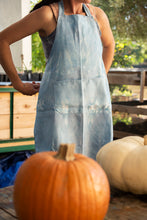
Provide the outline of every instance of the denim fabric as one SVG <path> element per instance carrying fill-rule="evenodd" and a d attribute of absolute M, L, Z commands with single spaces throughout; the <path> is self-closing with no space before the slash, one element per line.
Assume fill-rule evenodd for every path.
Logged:
<path fill-rule="evenodd" d="M 37 107 L 37 112 L 34 132 L 35 136 L 36 152 L 45 151 L 57 151 L 60 143 L 76 143 L 76 152 L 81 153 L 96 160 L 96 154 L 103 145 L 112 140 L 113 133 L 112 126 L 112 121 L 111 102 L 107 78 L 102 58 L 102 49 L 103 51 L 98 25 L 92 16 L 89 10 L 85 4 L 83 6 L 87 16 L 79 15 L 65 15 L 63 2 L 59 2 L 59 14 L 55 39 L 46 67 L 41 84 Z"/>

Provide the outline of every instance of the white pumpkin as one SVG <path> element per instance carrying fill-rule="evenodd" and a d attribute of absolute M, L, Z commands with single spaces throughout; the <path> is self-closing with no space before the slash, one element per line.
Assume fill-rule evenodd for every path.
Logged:
<path fill-rule="evenodd" d="M 99 163 L 106 173 L 109 181 L 110 185 L 114 187 L 127 192 L 131 192 L 135 194 L 147 194 L 147 134 L 144 138 L 137 136 L 130 136 L 120 139 L 111 142 L 103 146 L 98 152 L 96 158 L 97 162 Z"/>

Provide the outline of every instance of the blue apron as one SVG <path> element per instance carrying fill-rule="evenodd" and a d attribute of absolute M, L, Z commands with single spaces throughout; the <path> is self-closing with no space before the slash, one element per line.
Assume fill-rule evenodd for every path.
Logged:
<path fill-rule="evenodd" d="M 101 147 L 112 140 L 113 133 L 112 122 L 111 101 L 108 82 L 102 57 L 102 53 L 103 49 L 100 37 L 100 33 L 98 25 L 85 4 L 83 6 L 86 16 L 78 14 L 74 15 L 65 15 L 63 1 L 59 2 L 59 15 L 57 24 L 55 40 L 48 60 L 41 84 L 38 100 L 37 108 L 37 112 L 34 131 L 36 152 L 47 151 L 57 151 L 61 143 L 76 143 L 76 152 L 83 154 L 96 160 L 96 154 Z"/>

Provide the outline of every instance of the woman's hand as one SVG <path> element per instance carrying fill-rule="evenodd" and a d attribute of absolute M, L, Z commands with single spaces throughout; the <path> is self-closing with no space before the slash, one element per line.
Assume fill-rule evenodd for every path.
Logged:
<path fill-rule="evenodd" d="M 39 92 L 40 87 L 40 83 L 31 82 L 33 83 L 31 83 L 27 82 L 29 83 L 24 83 L 22 82 L 21 84 L 17 85 L 13 85 L 14 88 L 24 95 L 32 96 L 33 95 Z"/>

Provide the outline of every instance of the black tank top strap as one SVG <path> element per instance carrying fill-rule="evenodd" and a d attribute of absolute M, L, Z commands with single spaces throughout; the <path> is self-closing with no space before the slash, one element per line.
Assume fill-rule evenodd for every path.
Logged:
<path fill-rule="evenodd" d="M 56 22 L 57 24 L 59 11 L 58 3 L 54 3 L 49 5 L 51 9 Z"/>

